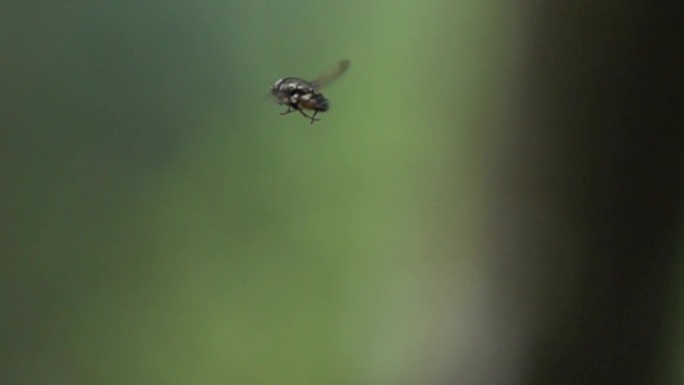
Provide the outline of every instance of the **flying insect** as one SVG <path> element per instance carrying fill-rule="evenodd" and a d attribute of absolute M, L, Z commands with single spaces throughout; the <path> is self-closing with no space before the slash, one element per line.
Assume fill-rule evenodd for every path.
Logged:
<path fill-rule="evenodd" d="M 298 112 L 306 118 L 311 120 L 311 124 L 321 119 L 316 117 L 317 113 L 328 111 L 330 103 L 320 90 L 344 74 L 350 65 L 350 61 L 346 59 L 338 61 L 335 66 L 311 81 L 307 81 L 303 79 L 295 77 L 288 77 L 279 79 L 271 86 L 271 94 L 279 104 L 287 106 L 287 111 L 279 113 L 282 115 L 286 115 L 293 112 Z M 314 111 L 311 115 L 307 114 L 305 110 Z"/>

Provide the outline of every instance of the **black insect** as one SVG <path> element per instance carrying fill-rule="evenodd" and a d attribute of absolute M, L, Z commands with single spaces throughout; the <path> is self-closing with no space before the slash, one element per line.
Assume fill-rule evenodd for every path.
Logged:
<path fill-rule="evenodd" d="M 329 101 L 319 90 L 338 78 L 347 70 L 350 64 L 349 60 L 345 59 L 339 61 L 334 67 L 319 76 L 314 80 L 308 81 L 295 77 L 290 77 L 279 79 L 275 82 L 271 88 L 271 94 L 280 105 L 286 105 L 288 110 L 280 114 L 285 115 L 296 111 L 300 113 L 305 117 L 311 120 L 311 124 L 319 120 L 316 116 L 319 112 L 326 112 L 329 108 Z M 313 114 L 310 116 L 303 110 L 312 110 Z"/>

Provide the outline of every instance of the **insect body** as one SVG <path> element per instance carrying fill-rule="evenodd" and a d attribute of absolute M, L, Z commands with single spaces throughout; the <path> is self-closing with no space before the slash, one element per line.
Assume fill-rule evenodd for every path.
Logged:
<path fill-rule="evenodd" d="M 335 66 L 312 81 L 307 81 L 300 78 L 290 77 L 279 79 L 275 82 L 271 88 L 271 93 L 278 103 L 288 107 L 287 111 L 281 113 L 282 116 L 296 111 L 311 120 L 311 125 L 315 121 L 321 120 L 315 116 L 320 112 L 326 112 L 329 108 L 329 100 L 319 91 L 325 86 L 335 80 L 347 70 L 351 62 L 345 59 L 338 62 Z M 309 110 L 313 111 L 313 115 L 308 115 L 304 110 Z"/>

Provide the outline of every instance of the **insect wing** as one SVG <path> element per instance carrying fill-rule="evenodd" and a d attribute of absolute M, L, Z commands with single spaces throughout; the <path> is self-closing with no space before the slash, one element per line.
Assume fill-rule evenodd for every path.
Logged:
<path fill-rule="evenodd" d="M 350 60 L 344 59 L 338 62 L 335 66 L 331 68 L 326 72 L 322 74 L 312 81 L 311 80 L 311 84 L 315 89 L 320 89 L 324 87 L 332 82 L 338 78 L 347 71 L 350 65 Z"/>

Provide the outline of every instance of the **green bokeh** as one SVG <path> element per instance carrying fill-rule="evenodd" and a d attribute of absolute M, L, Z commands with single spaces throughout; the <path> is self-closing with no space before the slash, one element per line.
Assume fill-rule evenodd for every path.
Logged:
<path fill-rule="evenodd" d="M 458 267 L 476 255 L 486 138 L 498 123 L 502 91 L 515 64 L 515 15 L 504 1 L 462 2 L 438 1 L 122 1 L 11 2 L 4 6 L 0 21 L 6 29 L 0 54 L 3 94 L 2 123 L 3 268 L 6 288 L 3 345 L 13 347 L 1 377 L 6 384 L 392 384 L 422 375 L 444 364 L 423 354 L 453 318 L 438 311 L 472 293 L 473 279 L 462 279 Z M 283 76 L 313 77 L 343 57 L 353 62 L 345 77 L 325 91 L 333 106 L 315 126 L 295 114 L 283 117 L 267 97 L 270 83 Z"/>

